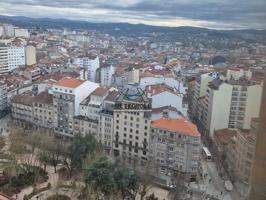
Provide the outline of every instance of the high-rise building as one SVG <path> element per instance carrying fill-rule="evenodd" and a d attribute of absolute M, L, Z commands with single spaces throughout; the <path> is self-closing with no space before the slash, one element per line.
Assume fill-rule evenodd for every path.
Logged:
<path fill-rule="evenodd" d="M 125 161 L 134 166 L 139 166 L 143 165 L 147 162 L 148 158 L 149 143 L 150 131 L 150 125 L 151 105 L 150 101 L 139 88 L 125 88 L 122 93 L 117 99 L 115 104 L 114 115 L 114 125 L 113 152 L 115 157 L 121 157 Z"/>
<path fill-rule="evenodd" d="M 30 46 L 25 47 L 26 64 L 27 65 L 31 65 L 36 64 L 36 50 L 34 46 L 28 45 Z"/>
<path fill-rule="evenodd" d="M 82 67 L 83 69 L 80 74 L 80 79 L 84 80 L 88 80 L 94 82 L 96 81 L 96 72 L 97 70 L 100 66 L 99 57 L 95 56 L 97 57 L 87 57 L 75 58 L 72 63 L 74 65 L 76 65 Z"/>
<path fill-rule="evenodd" d="M 73 136 L 75 127 L 74 126 L 75 120 L 74 122 L 74 117 L 80 115 L 79 108 L 80 103 L 93 91 L 98 87 L 98 84 L 89 81 L 85 81 L 77 79 L 69 78 L 64 78 L 57 82 L 53 87 L 53 94 L 54 116 L 54 123 L 55 131 L 68 136 Z"/>
<path fill-rule="evenodd" d="M 6 73 L 11 71 L 15 69 L 20 66 L 24 66 L 25 64 L 25 50 L 23 46 L 1 46 L 0 49 L 0 73 Z"/>
<path fill-rule="evenodd" d="M 218 78 L 209 82 L 206 95 L 203 102 L 203 117 L 201 121 L 204 128 L 205 133 L 213 136 L 214 131 L 220 129 L 227 128 L 231 128 L 250 129 L 251 119 L 258 117 L 260 105 L 261 101 L 260 101 L 262 90 L 261 84 L 255 82 L 244 80 L 234 80 L 224 81 Z"/>
<path fill-rule="evenodd" d="M 0 116 L 2 112 L 6 110 L 7 106 L 7 87 L 5 82 L 4 81 L 0 81 Z"/>
<path fill-rule="evenodd" d="M 266 111 L 265 113 L 266 107 L 266 72 L 264 76 L 264 81 L 263 92 L 261 101 L 259 121 L 257 138 L 256 141 L 255 154 L 255 158 L 252 169 L 251 183 L 251 187 L 249 196 L 249 200 L 265 200 L 266 198 L 266 153 L 265 149 L 266 137 Z"/>
<path fill-rule="evenodd" d="M 14 37 L 14 26 L 10 24 L 3 24 L 4 34 L 5 37 Z"/>
<path fill-rule="evenodd" d="M 198 76 L 195 81 L 195 85 L 193 85 L 193 92 L 191 92 L 191 98 L 189 98 L 188 111 L 188 113 L 191 119 L 196 123 L 200 122 L 202 117 L 202 110 L 201 99 L 203 99 L 206 95 L 208 83 L 215 78 L 219 76 L 219 74 L 217 73 L 205 73 Z M 190 87 L 189 90 L 191 89 Z"/>
<path fill-rule="evenodd" d="M 101 86 L 111 86 L 112 82 L 112 77 L 115 72 L 115 67 L 112 65 L 106 65 L 108 66 L 104 66 L 100 68 L 100 82 Z"/>

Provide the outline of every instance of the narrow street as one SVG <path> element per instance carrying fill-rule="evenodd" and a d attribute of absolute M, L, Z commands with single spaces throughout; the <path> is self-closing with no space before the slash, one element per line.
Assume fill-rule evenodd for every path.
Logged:
<path fill-rule="evenodd" d="M 224 187 L 224 182 L 220 176 L 218 172 L 217 168 L 214 162 L 202 160 L 202 162 L 203 174 L 207 174 L 207 176 L 205 180 L 205 183 L 207 187 L 206 189 L 206 193 L 209 194 L 213 195 L 217 197 L 221 200 L 234 200 L 232 197 L 231 193 L 226 191 Z M 236 198 L 235 200 L 237 200 Z"/>

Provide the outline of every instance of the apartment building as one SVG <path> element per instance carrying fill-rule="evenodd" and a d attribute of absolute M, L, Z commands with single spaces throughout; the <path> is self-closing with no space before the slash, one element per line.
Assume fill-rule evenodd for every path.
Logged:
<path fill-rule="evenodd" d="M 36 48 L 34 46 L 30 45 L 26 46 L 25 48 L 26 64 L 27 65 L 32 65 L 36 64 Z"/>
<path fill-rule="evenodd" d="M 231 179 L 235 184 L 237 190 L 242 197 L 247 197 L 248 188 L 251 181 L 251 172 L 255 157 L 255 148 L 256 140 L 258 132 L 258 118 L 253 118 L 251 121 L 251 126 L 249 130 L 243 129 L 224 129 L 216 130 L 214 134 L 214 142 L 217 153 L 220 163 L 228 173 Z"/>
<path fill-rule="evenodd" d="M 7 86 L 5 82 L 4 81 L 0 81 L 0 117 L 1 115 L 7 108 Z"/>
<path fill-rule="evenodd" d="M 179 93 L 179 91 L 175 88 L 170 87 L 165 84 L 156 84 L 154 85 L 149 85 L 145 87 L 145 90 L 150 98 L 152 98 L 152 108 L 157 108 L 167 106 L 171 106 L 175 108 L 185 116 L 187 116 L 187 104 L 186 106 L 183 100 L 183 95 Z"/>
<path fill-rule="evenodd" d="M 249 129 L 252 118 L 258 117 L 261 100 L 262 86 L 261 84 L 243 79 L 244 80 L 222 80 L 218 78 L 209 82 L 205 98 L 203 104 L 203 117 L 201 121 L 204 128 L 205 133 L 213 136 L 214 131 L 219 129 L 228 128 L 232 128 Z"/>
<path fill-rule="evenodd" d="M 168 183 L 169 177 L 177 177 L 180 175 L 187 180 L 196 180 L 198 171 L 201 151 L 201 136 L 196 126 L 192 123 L 186 119 L 182 118 L 176 119 L 172 119 L 167 117 L 155 120 L 151 122 L 151 128 L 149 149 L 150 157 L 154 164 L 157 175 L 161 178 L 168 184 L 172 184 L 173 183 Z"/>
<path fill-rule="evenodd" d="M 22 37 L 29 38 L 30 36 L 29 31 L 28 33 L 28 29 L 20 28 L 14 28 L 14 33 L 15 37 Z"/>
<path fill-rule="evenodd" d="M 38 126 L 50 129 L 54 128 L 53 127 L 53 95 L 48 93 L 49 92 L 45 91 L 32 98 L 32 114 L 33 120 L 32 118 L 32 123 Z"/>
<path fill-rule="evenodd" d="M 238 133 L 236 137 L 236 150 L 235 155 L 236 153 L 235 159 L 236 157 L 235 164 L 235 176 L 237 180 L 242 182 L 246 184 L 250 184 L 251 178 L 251 171 L 255 156 L 255 148 L 256 140 L 258 132 L 258 118 L 253 118 L 251 122 L 250 130 L 245 131 L 243 130 L 238 130 Z"/>
<path fill-rule="evenodd" d="M 33 121 L 33 114 L 32 110 L 33 110 L 32 106 L 33 98 L 30 94 L 25 94 L 18 95 L 13 98 L 11 104 L 12 117 L 16 122 L 21 123 L 31 124 Z"/>
<path fill-rule="evenodd" d="M 80 115 L 83 116 L 99 121 L 99 113 L 103 108 L 103 102 L 109 92 L 109 88 L 102 87 L 98 87 L 88 96 L 81 102 L 79 107 L 80 111 Z"/>
<path fill-rule="evenodd" d="M 25 50 L 23 46 L 1 46 L 0 49 L 0 73 L 6 73 L 11 71 L 19 67 L 20 66 L 24 66 L 25 64 Z"/>
<path fill-rule="evenodd" d="M 112 85 L 118 88 L 123 88 L 128 84 L 132 84 L 139 83 L 140 75 L 140 70 L 138 69 L 132 68 L 126 69 L 122 72 L 119 72 L 119 66 L 118 69 L 112 78 Z"/>
<path fill-rule="evenodd" d="M 34 66 L 20 67 L 20 68 L 16 70 L 18 74 L 23 76 L 30 80 L 32 82 L 34 82 L 40 79 L 41 77 L 41 69 L 36 66 L 32 65 Z"/>
<path fill-rule="evenodd" d="M 11 24 L 4 24 L 2 25 L 3 27 L 4 36 L 6 37 L 14 37 L 14 29 L 15 27 Z"/>
<path fill-rule="evenodd" d="M 240 78 L 244 77 L 249 80 L 250 78 L 251 80 L 252 74 L 252 73 L 250 69 L 243 68 L 239 67 L 232 67 L 227 69 L 226 78 L 229 79 L 239 80 Z"/>
<path fill-rule="evenodd" d="M 132 88 L 125 88 L 120 96 L 117 98 L 114 111 L 114 125 L 113 152 L 115 157 L 120 157 L 127 162 L 132 165 L 137 166 L 142 166 L 147 162 L 148 158 L 150 128 L 151 103 L 149 99 L 144 95 L 143 96 L 143 91 L 138 88 Z"/>
<path fill-rule="evenodd" d="M 114 130 L 114 108 L 116 101 L 120 95 L 120 94 L 118 91 L 114 90 L 112 92 L 111 90 L 104 100 L 103 104 L 103 108 L 99 114 L 99 118 L 98 135 L 98 140 L 105 148 L 109 153 L 112 153 L 113 147 L 113 140 L 114 134 L 113 136 Z"/>
<path fill-rule="evenodd" d="M 98 134 L 98 121 L 94 119 L 92 119 L 88 117 L 79 115 L 80 116 L 75 116 L 74 119 L 75 124 L 74 127 L 75 127 L 74 132 L 76 134 L 80 134 L 84 136 L 89 134 L 94 136 L 97 140 Z"/>
<path fill-rule="evenodd" d="M 189 92 L 191 91 L 190 96 L 191 94 L 191 98 L 189 98 L 188 105 L 188 113 L 191 119 L 196 123 L 201 120 L 202 116 L 202 112 L 201 110 L 202 106 L 200 105 L 201 101 L 199 101 L 203 98 L 205 98 L 207 90 L 208 83 L 215 78 L 219 77 L 220 76 L 218 73 L 214 72 L 215 73 L 208 73 L 200 74 L 200 75 L 196 77 L 195 82 L 190 88 L 189 86 Z"/>
<path fill-rule="evenodd" d="M 105 65 L 107 66 L 102 66 L 100 69 L 100 85 L 103 86 L 111 86 L 112 82 L 112 76 L 114 75 L 115 71 L 115 67 L 112 65 Z"/>
<path fill-rule="evenodd" d="M 73 136 L 74 132 L 75 124 L 74 117 L 80 115 L 79 108 L 81 102 L 93 91 L 98 87 L 98 84 L 89 81 L 85 81 L 77 79 L 67 77 L 60 80 L 53 86 L 53 94 L 54 116 L 54 125 L 55 131 L 67 136 Z"/>
<path fill-rule="evenodd" d="M 99 67 L 100 67 L 100 63 L 99 58 L 98 56 L 92 56 L 88 57 L 84 57 L 78 58 L 73 59 L 73 60 L 72 64 L 83 68 L 83 69 L 80 73 L 80 79 L 84 80 L 88 80 L 94 82 L 96 81 L 96 72 Z"/>

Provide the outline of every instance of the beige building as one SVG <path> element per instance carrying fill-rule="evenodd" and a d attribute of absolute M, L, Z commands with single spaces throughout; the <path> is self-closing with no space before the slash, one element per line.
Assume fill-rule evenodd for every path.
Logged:
<path fill-rule="evenodd" d="M 25 57 L 26 65 L 32 65 L 36 64 L 36 48 L 34 46 L 28 45 L 30 46 L 25 47 Z"/>
<path fill-rule="evenodd" d="M 149 100 L 144 96 L 139 95 L 135 88 L 125 89 L 116 101 L 114 112 L 114 116 L 113 151 L 115 157 L 121 157 L 122 159 L 135 166 L 137 164 L 141 166 L 145 164 L 148 159 L 149 141 L 150 129 L 150 125 L 151 105 Z"/>
<path fill-rule="evenodd" d="M 189 87 L 189 93 L 191 96 L 191 98 L 189 98 L 188 107 L 188 114 L 193 121 L 197 124 L 200 130 L 204 129 L 199 125 L 201 125 L 200 121 L 202 120 L 203 116 L 203 111 L 202 113 L 203 108 L 202 99 L 204 99 L 206 95 L 209 82 L 213 80 L 214 78 L 218 76 L 218 73 L 213 73 L 215 74 L 209 73 L 205 73 L 196 77 L 195 84 L 192 85 L 194 86 Z"/>
<path fill-rule="evenodd" d="M 252 73 L 250 69 L 242 68 L 238 68 L 234 67 L 236 68 L 231 67 L 233 68 L 228 68 L 226 75 L 226 78 L 229 79 L 239 80 L 240 78 L 244 77 L 248 79 L 251 79 L 252 75 Z"/>
<path fill-rule="evenodd" d="M 33 98 L 32 103 L 32 112 L 33 110 L 32 117 L 33 115 L 32 123 L 38 126 L 50 129 L 54 128 L 53 127 L 53 96 L 46 91 L 44 92 L 42 92 L 38 95 Z"/>
<path fill-rule="evenodd" d="M 75 122 L 75 126 L 74 124 L 75 129 L 75 131 L 74 129 L 75 134 L 80 134 L 84 136 L 89 134 L 94 136 L 97 140 L 98 128 L 98 121 L 84 116 L 76 116 L 74 120 Z"/>
<path fill-rule="evenodd" d="M 210 135 L 212 137 L 215 130 L 226 128 L 231 128 L 250 129 L 251 119 L 258 117 L 261 100 L 262 86 L 258 83 L 246 80 L 228 80 L 215 79 L 209 83 L 203 105 L 204 106 L 203 113 L 202 124 L 204 128 L 205 133 Z"/>
<path fill-rule="evenodd" d="M 21 94 L 23 95 L 18 95 L 13 98 L 11 104 L 12 118 L 16 120 L 17 122 L 28 123 L 32 123 L 33 119 L 32 104 L 33 98 L 31 95 L 27 94 Z"/>
<path fill-rule="evenodd" d="M 238 132 L 236 138 L 236 146 L 235 159 L 236 157 L 235 164 L 235 176 L 237 180 L 242 182 L 246 184 L 249 184 L 250 182 L 252 165 L 253 163 L 255 150 L 255 146 L 256 138 L 258 130 L 258 118 L 253 118 L 252 121 L 251 125 L 250 130 L 245 131 L 243 130 L 238 130 Z"/>

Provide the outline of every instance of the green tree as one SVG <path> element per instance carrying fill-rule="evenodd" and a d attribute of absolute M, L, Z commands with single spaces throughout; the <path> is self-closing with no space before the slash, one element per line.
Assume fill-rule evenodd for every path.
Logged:
<path fill-rule="evenodd" d="M 129 198 L 133 200 L 134 200 L 138 191 L 139 187 L 139 179 L 133 170 L 131 170 L 120 165 L 121 166 L 116 167 L 115 170 L 114 177 L 117 187 L 117 189 L 120 193 L 121 191 L 122 199 L 124 199 Z"/>
<path fill-rule="evenodd" d="M 99 191 L 99 192 L 105 196 L 109 196 L 116 191 L 116 186 L 114 176 L 114 167 L 113 163 L 109 162 L 107 157 L 103 156 L 105 157 L 100 157 L 99 159 L 92 163 L 92 165 L 87 169 L 85 183 L 93 188 L 93 190 Z M 99 194 L 98 197 L 96 198 L 99 198 Z"/>
<path fill-rule="evenodd" d="M 75 170 L 79 171 L 83 169 L 84 167 L 85 161 L 89 159 L 92 160 L 97 153 L 101 152 L 101 147 L 94 137 L 91 135 L 82 136 L 80 135 L 76 135 L 71 142 L 67 149 L 65 163 L 70 171 L 70 175 L 72 175 L 72 172 Z"/>

